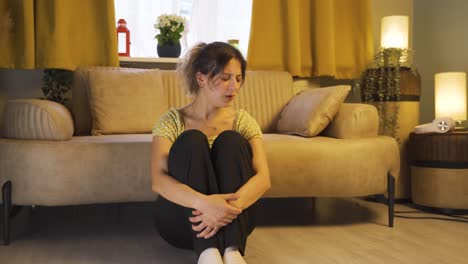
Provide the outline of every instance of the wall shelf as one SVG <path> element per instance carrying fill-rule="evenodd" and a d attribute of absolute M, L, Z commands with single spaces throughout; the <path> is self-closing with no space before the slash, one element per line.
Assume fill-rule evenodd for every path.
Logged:
<path fill-rule="evenodd" d="M 148 57 L 119 57 L 119 61 L 120 67 L 133 68 L 142 68 L 149 69 L 156 68 L 168 70 L 172 70 L 176 69 L 177 64 L 180 60 L 180 58 L 170 58 Z"/>

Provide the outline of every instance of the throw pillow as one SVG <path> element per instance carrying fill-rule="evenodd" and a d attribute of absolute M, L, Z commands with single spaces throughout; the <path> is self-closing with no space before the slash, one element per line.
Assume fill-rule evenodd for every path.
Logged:
<path fill-rule="evenodd" d="M 160 71 L 158 69 L 154 70 L 130 71 L 111 71 L 104 69 L 97 69 L 89 72 L 89 76 L 88 97 L 90 101 L 90 110 L 92 118 L 92 135 L 113 134 L 150 133 L 155 120 L 168 109 L 167 98 L 163 88 Z"/>
<path fill-rule="evenodd" d="M 310 89 L 305 90 L 293 97 L 288 103 L 282 111 L 278 124 L 277 129 L 279 133 L 295 134 L 307 137 L 316 136 L 331 122 L 338 111 L 340 106 L 344 101 L 350 90 L 350 86 L 344 85 Z"/>

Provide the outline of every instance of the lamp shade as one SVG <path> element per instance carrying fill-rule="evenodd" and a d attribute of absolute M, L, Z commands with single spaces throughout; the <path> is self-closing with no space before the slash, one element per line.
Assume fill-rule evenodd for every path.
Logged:
<path fill-rule="evenodd" d="M 444 117 L 450 117 L 457 121 L 460 120 L 467 120 L 466 81 L 466 72 L 446 72 L 444 73 L 439 73 L 435 74 L 435 118 Z"/>
<path fill-rule="evenodd" d="M 408 22 L 409 20 L 408 16 L 387 16 L 382 18 L 381 23 L 381 48 L 393 48 L 408 49 Z"/>

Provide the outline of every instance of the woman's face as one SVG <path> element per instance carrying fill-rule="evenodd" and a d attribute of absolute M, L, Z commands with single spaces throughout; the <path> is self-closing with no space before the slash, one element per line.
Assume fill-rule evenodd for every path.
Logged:
<path fill-rule="evenodd" d="M 224 107 L 231 106 L 235 97 L 236 97 L 239 92 L 242 82 L 241 63 L 236 59 L 231 59 L 222 72 L 210 80 L 205 76 L 203 76 L 206 84 L 201 89 L 207 88 L 204 92 L 210 102 L 212 102 L 214 106 L 219 107 Z"/>

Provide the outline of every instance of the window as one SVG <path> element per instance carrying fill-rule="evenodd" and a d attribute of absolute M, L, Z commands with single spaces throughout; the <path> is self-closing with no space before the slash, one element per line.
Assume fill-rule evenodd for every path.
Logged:
<path fill-rule="evenodd" d="M 182 49 L 182 53 L 190 47 L 199 42 L 227 41 L 229 39 L 238 39 L 240 49 L 246 57 L 250 30 L 252 0 L 115 0 L 116 26 L 118 20 L 122 18 L 126 20 L 130 35 L 131 46 L 130 47 L 130 53 L 132 57 L 157 57 L 156 47 L 157 43 L 155 36 L 158 33 L 154 26 L 158 16 L 162 14 L 177 14 L 185 17 L 187 21 L 187 26 L 181 41 Z"/>

